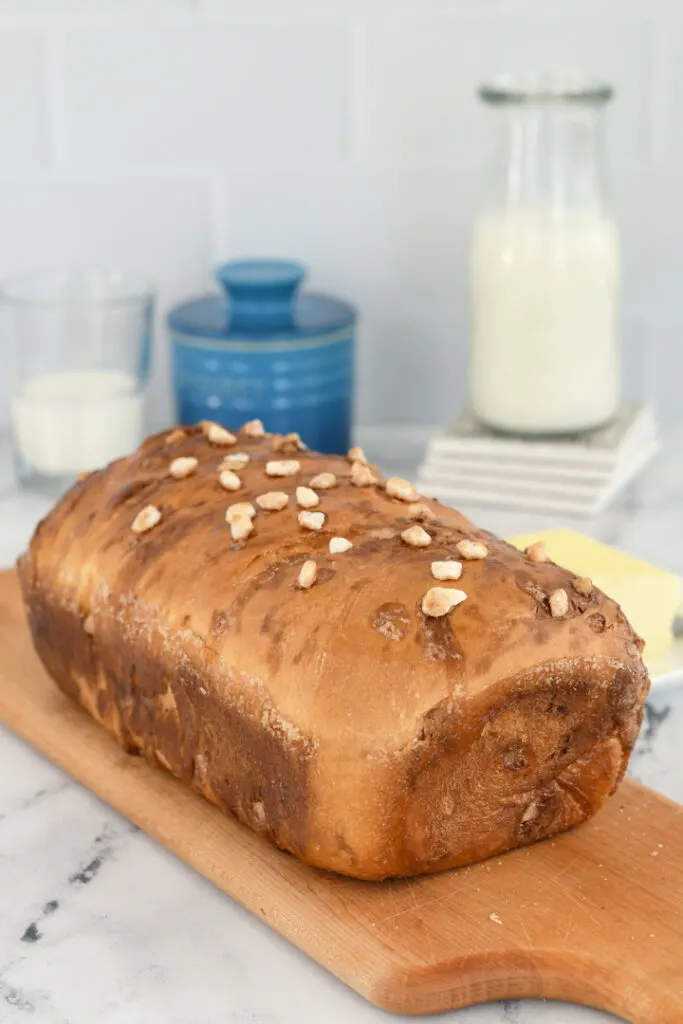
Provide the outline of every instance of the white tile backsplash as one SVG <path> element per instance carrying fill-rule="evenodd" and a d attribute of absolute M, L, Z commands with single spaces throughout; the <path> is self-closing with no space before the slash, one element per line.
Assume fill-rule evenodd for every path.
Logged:
<path fill-rule="evenodd" d="M 16 170 L 40 167 L 45 159 L 44 104 L 44 88 L 41 38 L 35 33 L 11 31 L 0 35 L 0 170 Z"/>
<path fill-rule="evenodd" d="M 263 23 L 243 21 L 171 28 L 156 25 L 74 33 L 67 58 L 71 151 L 76 162 L 99 165 L 209 166 L 225 162 L 338 160 L 345 152 L 347 129 L 345 88 L 346 38 L 342 27 L 319 21 L 293 25 L 284 20 Z"/>
<path fill-rule="evenodd" d="M 206 269 L 211 260 L 205 190 L 200 183 L 179 181 L 107 182 L 83 180 L 0 185 L 0 277 L 51 267 L 78 268 L 88 266 L 130 269 L 150 276 L 159 288 L 158 300 L 160 313 L 171 303 L 206 287 Z M 157 355 L 152 390 L 154 420 L 168 419 L 168 364 L 160 315 L 156 333 Z M 0 409 L 7 420 L 6 376 L 0 373 Z"/>
<path fill-rule="evenodd" d="M 651 53 L 653 145 L 656 159 L 663 162 L 681 162 L 683 158 L 683 21 L 663 17 L 658 19 L 654 28 Z"/>
<path fill-rule="evenodd" d="M 464 293 L 463 273 L 469 223 L 478 186 L 473 175 L 456 171 L 403 171 L 351 168 L 343 170 L 291 170 L 234 172 L 225 177 L 230 246 L 225 255 L 232 257 L 266 251 L 298 257 L 309 263 L 315 282 L 327 289 L 345 292 L 348 298 L 359 303 L 375 294 L 386 304 L 399 299 L 401 292 L 410 292 L 422 298 L 446 301 L 462 300 Z"/>
<path fill-rule="evenodd" d="M 462 368 L 466 346 L 466 262 L 469 221 L 477 186 L 471 175 L 448 172 L 400 172 L 352 169 L 344 171 L 235 172 L 226 179 L 230 245 L 220 256 L 233 258 L 266 252 L 302 259 L 311 269 L 309 286 L 342 295 L 360 309 L 358 418 L 363 422 L 422 419 L 426 408 L 446 416 L 455 397 L 464 398 Z"/>
<path fill-rule="evenodd" d="M 362 72 L 366 88 L 365 102 L 358 113 L 361 151 L 368 159 L 402 164 L 455 163 L 479 166 L 486 160 L 496 127 L 493 112 L 483 110 L 475 95 L 478 85 L 495 73 L 556 69 L 573 71 L 577 69 L 604 77 L 616 86 L 619 97 L 610 122 L 610 150 L 617 159 L 632 160 L 646 155 L 649 71 L 646 62 L 648 31 L 638 20 L 537 16 L 532 20 L 495 13 L 485 17 L 386 18 L 369 21 L 360 45 L 364 50 Z"/>
<path fill-rule="evenodd" d="M 310 265 L 310 285 L 343 296 L 360 308 L 358 416 L 365 422 L 445 420 L 466 395 L 467 313 L 466 261 L 469 230 L 493 135 L 493 116 L 474 99 L 475 86 L 493 71 L 581 66 L 611 80 L 618 94 L 609 119 L 610 161 L 625 250 L 624 331 L 626 393 L 658 400 L 664 419 L 683 418 L 678 382 L 683 378 L 683 294 L 679 270 L 683 217 L 680 183 L 683 166 L 683 16 L 676 1 L 600 0 L 406 0 L 0 0 L 0 275 L 51 265 L 116 264 L 141 269 L 159 282 L 161 307 L 206 287 L 218 259 L 242 255 L 285 255 Z M 155 420 L 168 413 L 164 333 L 160 329 L 154 393 Z M 0 422 L 8 416 L 0 379 Z"/>
<path fill-rule="evenodd" d="M 674 309 L 681 301 L 683 282 L 683 271 L 681 267 L 681 254 L 683 250 L 683 196 L 681 167 L 675 165 L 664 168 L 620 168 L 612 175 L 615 203 L 621 228 L 624 266 L 624 302 L 627 310 L 636 308 L 641 314 L 650 310 L 654 313 L 666 309 Z"/>

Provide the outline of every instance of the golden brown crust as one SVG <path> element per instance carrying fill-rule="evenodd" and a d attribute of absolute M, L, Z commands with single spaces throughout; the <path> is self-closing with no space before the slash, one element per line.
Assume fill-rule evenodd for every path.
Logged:
<path fill-rule="evenodd" d="M 163 765 L 278 844 L 319 866 L 366 878 L 421 873 L 461 864 L 561 831 L 592 815 L 622 776 L 637 730 L 648 685 L 637 639 L 617 605 L 594 588 L 587 597 L 572 587 L 573 575 L 550 562 L 535 562 L 436 502 L 424 502 L 437 518 L 420 517 L 432 543 L 414 548 L 400 537 L 415 521 L 414 505 L 387 495 L 382 485 L 356 486 L 352 462 L 299 449 L 270 435 L 255 439 L 241 430 L 234 446 L 214 445 L 200 426 L 150 437 L 136 453 L 77 483 L 38 528 L 19 569 L 36 648 L 55 680 L 111 731 L 125 747 Z M 463 539 L 485 545 L 488 556 L 465 561 L 456 586 L 468 597 L 449 613 L 434 619 L 421 612 L 423 596 L 434 584 L 431 562 L 458 559 Z M 337 486 L 319 491 L 322 529 L 301 527 L 295 491 L 321 472 L 334 472 Z M 253 531 L 236 543 L 225 510 L 240 501 L 254 504 Z M 218 481 L 222 460 L 239 451 L 251 458 L 236 471 L 242 486 L 228 493 Z M 272 490 L 290 496 L 285 509 L 264 512 L 255 499 Z M 161 513 L 160 521 L 139 533 L 131 529 L 137 515 L 150 504 Z M 169 474 L 171 459 L 196 457 L 197 468 L 178 480 Z M 300 463 L 294 475 L 266 475 L 270 461 Z M 298 576 L 305 561 L 316 561 L 315 583 L 302 588 Z M 332 537 L 346 538 L 354 547 L 330 555 Z M 559 590 L 567 593 L 567 613 L 563 601 L 549 598 Z"/>

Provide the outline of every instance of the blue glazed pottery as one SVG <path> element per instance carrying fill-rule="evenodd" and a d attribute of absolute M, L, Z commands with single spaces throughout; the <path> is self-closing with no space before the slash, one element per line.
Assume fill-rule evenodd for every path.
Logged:
<path fill-rule="evenodd" d="M 288 261 L 254 260 L 225 263 L 215 273 L 226 294 L 207 295 L 173 307 L 168 316 L 172 350 L 173 377 L 178 421 L 188 424 L 207 418 L 233 429 L 250 419 L 261 418 L 267 431 L 282 433 L 296 431 L 311 448 L 332 453 L 346 453 L 351 442 L 354 359 L 355 309 L 345 302 L 321 294 L 298 291 L 306 273 L 303 265 Z"/>

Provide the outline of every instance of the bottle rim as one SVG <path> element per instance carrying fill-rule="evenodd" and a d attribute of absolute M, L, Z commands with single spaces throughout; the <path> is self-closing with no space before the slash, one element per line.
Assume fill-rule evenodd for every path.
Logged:
<path fill-rule="evenodd" d="M 579 71 L 563 73 L 550 72 L 501 73 L 484 82 L 478 89 L 478 95 L 484 101 L 494 105 L 515 104 L 571 104 L 600 105 L 609 102 L 614 96 L 614 88 L 605 81 Z"/>

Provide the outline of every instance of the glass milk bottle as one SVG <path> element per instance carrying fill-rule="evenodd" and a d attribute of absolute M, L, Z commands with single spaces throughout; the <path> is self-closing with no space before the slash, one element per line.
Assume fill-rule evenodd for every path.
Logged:
<path fill-rule="evenodd" d="M 619 238 L 607 200 L 604 177 L 603 136 L 604 109 L 612 94 L 610 87 L 581 77 L 534 76 L 530 78 L 503 76 L 482 87 L 480 97 L 495 111 L 499 136 L 493 178 L 473 231 L 470 268 L 471 335 L 470 340 L 470 403 L 475 416 L 485 425 L 500 431 L 529 436 L 575 434 L 605 424 L 616 414 L 620 395 L 619 320 Z"/>

